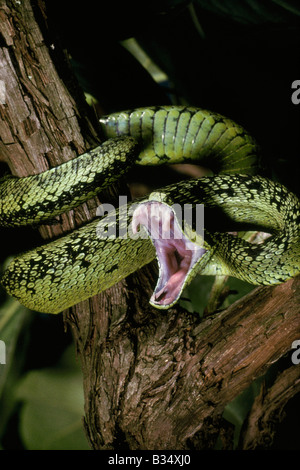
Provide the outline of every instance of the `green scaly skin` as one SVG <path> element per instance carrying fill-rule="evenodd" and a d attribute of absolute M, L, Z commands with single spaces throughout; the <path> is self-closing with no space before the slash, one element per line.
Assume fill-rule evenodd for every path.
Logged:
<path fill-rule="evenodd" d="M 54 217 L 75 207 L 91 198 L 110 185 L 127 172 L 136 157 L 138 145 L 132 137 L 122 137 L 117 140 L 109 139 L 100 146 L 82 155 L 59 166 L 39 174 L 21 178 L 10 176 L 4 178 L 0 185 L 0 225 L 10 227 L 42 223 L 50 220 Z"/>
<path fill-rule="evenodd" d="M 113 182 L 121 171 L 125 173 L 135 160 L 139 164 L 153 165 L 190 161 L 206 163 L 215 172 L 227 174 L 187 181 L 161 189 L 160 193 L 173 203 L 205 204 L 205 210 L 218 211 L 230 218 L 233 224 L 255 226 L 274 235 L 261 245 L 254 245 L 227 233 L 221 233 L 222 226 L 213 231 L 205 226 L 205 253 L 188 273 L 177 298 L 167 305 L 154 305 L 160 308 L 168 308 L 176 302 L 184 287 L 195 274 L 229 274 L 254 284 L 278 284 L 300 273 L 299 227 L 300 209 L 299 200 L 282 186 L 259 176 L 244 176 L 256 174 L 258 167 L 256 142 L 242 128 L 230 120 L 214 113 L 193 108 L 175 107 L 152 107 L 114 114 L 100 120 L 105 136 L 117 140 L 109 140 L 97 148 L 49 171 L 24 178 L 7 178 L 0 185 L 0 224 L 13 225 L 42 222 L 83 202 Z M 126 219 L 127 206 L 114 213 L 94 221 L 59 239 L 16 257 L 8 267 L 1 281 L 8 292 L 26 306 L 34 310 L 49 313 L 57 313 L 108 288 L 154 259 L 156 254 L 153 244 L 149 238 L 130 237 L 100 238 L 107 228 L 114 228 L 117 234 L 125 232 L 132 218 Z M 137 153 L 136 140 L 140 143 L 141 153 Z"/>

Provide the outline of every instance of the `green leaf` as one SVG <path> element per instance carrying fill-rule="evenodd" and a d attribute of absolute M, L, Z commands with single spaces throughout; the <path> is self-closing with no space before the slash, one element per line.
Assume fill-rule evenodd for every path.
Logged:
<path fill-rule="evenodd" d="M 73 348 L 69 348 L 66 352 L 59 367 L 29 372 L 19 386 L 17 394 L 23 405 L 20 414 L 20 433 L 26 449 L 33 450 L 84 450 L 89 448 L 83 428 L 84 400 L 82 386 L 82 375 L 80 369 L 73 360 L 74 352 Z"/>
<path fill-rule="evenodd" d="M 9 298 L 2 304 L 0 311 L 0 338 L 3 349 L 1 350 L 6 354 L 1 358 L 0 369 L 0 414 L 1 418 L 0 423 L 0 442 L 2 441 L 7 425 L 11 415 L 14 411 L 16 404 L 16 400 L 14 392 L 15 387 L 23 370 L 23 364 L 27 349 L 32 314 L 29 310 L 22 306 L 15 299 Z"/>
<path fill-rule="evenodd" d="M 287 23 L 300 16 L 300 7 L 296 0 L 276 0 L 265 2 L 261 2 L 261 0 L 244 0 L 240 1 L 226 0 L 212 0 L 208 3 L 207 0 L 195 0 L 195 4 L 218 15 L 223 16 L 238 22 L 248 24 L 284 23 Z"/>
<path fill-rule="evenodd" d="M 198 276 L 192 280 L 192 281 L 186 288 L 183 293 L 182 297 L 179 303 L 184 308 L 190 312 L 196 312 L 202 315 L 207 303 L 210 291 L 214 280 L 214 276 Z"/>
<path fill-rule="evenodd" d="M 194 312 L 199 313 L 201 317 L 207 305 L 209 296 L 214 282 L 214 276 L 196 276 L 189 285 L 185 289 L 179 302 L 181 306 L 190 312 Z M 218 309 L 224 309 L 254 289 L 254 286 L 246 282 L 229 276 L 226 285 L 229 289 L 230 293 L 223 302 Z"/>
<path fill-rule="evenodd" d="M 259 392 L 261 384 L 264 379 L 262 376 L 254 381 L 251 385 L 226 406 L 223 413 L 224 418 L 235 426 L 234 441 L 234 446 L 236 447 L 238 443 L 239 438 L 241 429 L 244 421 L 252 406 L 253 402 L 255 398 Z"/>

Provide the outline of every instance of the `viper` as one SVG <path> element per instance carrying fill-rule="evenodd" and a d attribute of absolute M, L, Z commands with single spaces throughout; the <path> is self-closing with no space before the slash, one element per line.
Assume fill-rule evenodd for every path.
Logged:
<path fill-rule="evenodd" d="M 220 114 L 192 107 L 176 106 L 137 108 L 101 117 L 100 122 L 105 141 L 99 146 L 69 161 L 42 173 L 21 178 L 6 176 L 0 183 L 0 226 L 30 225 L 50 221 L 55 216 L 73 208 L 97 194 L 130 170 L 134 165 L 155 166 L 184 162 L 201 163 L 212 170 L 213 175 L 197 179 L 190 179 L 158 189 L 141 199 L 107 214 L 62 237 L 15 257 L 4 272 L 1 282 L 7 292 L 28 308 L 47 313 L 57 313 L 108 288 L 156 258 L 159 269 L 159 277 L 150 301 L 154 307 L 167 309 L 177 302 L 185 288 L 196 274 L 221 276 L 230 275 L 256 285 L 272 285 L 284 282 L 300 273 L 299 223 L 300 219 L 300 203 L 297 197 L 282 185 L 258 174 L 260 170 L 259 148 L 255 140 L 244 128 Z M 241 231 L 258 230 L 268 234 L 263 243 L 253 243 L 248 237 L 238 236 Z M 183 224 L 175 208 L 189 205 L 194 216 Z M 201 231 L 197 227 L 197 208 L 204 205 L 204 224 Z"/>

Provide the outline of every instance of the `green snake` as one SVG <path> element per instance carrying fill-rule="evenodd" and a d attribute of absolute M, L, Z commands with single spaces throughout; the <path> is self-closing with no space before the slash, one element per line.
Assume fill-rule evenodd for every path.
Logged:
<path fill-rule="evenodd" d="M 47 313 L 57 313 L 110 287 L 156 258 L 159 266 L 159 279 L 149 303 L 158 308 L 169 308 L 177 302 L 184 288 L 196 274 L 213 275 L 231 275 L 256 285 L 269 285 L 281 283 L 300 273 L 299 223 L 300 219 L 300 203 L 297 197 L 280 184 L 257 175 L 259 170 L 258 147 L 254 139 L 240 126 L 231 120 L 216 113 L 191 107 L 177 106 L 160 106 L 121 112 L 102 117 L 99 121 L 106 140 L 98 147 L 43 173 L 22 178 L 6 177 L 0 182 L 0 226 L 12 226 L 41 223 L 51 220 L 54 216 L 77 206 L 98 193 L 128 171 L 134 164 L 155 165 L 185 162 L 203 163 L 213 171 L 214 175 L 180 182 L 155 191 L 134 205 L 126 205 L 101 217 L 62 237 L 15 257 L 4 272 L 1 282 L 7 292 L 28 308 Z M 195 217 L 183 229 L 173 208 L 175 204 L 188 204 L 194 212 L 199 204 L 204 204 L 204 238 L 195 227 Z M 272 234 L 263 244 L 252 243 L 236 235 L 235 231 L 249 230 L 253 228 Z M 171 231 L 168 239 L 163 232 L 166 222 Z"/>

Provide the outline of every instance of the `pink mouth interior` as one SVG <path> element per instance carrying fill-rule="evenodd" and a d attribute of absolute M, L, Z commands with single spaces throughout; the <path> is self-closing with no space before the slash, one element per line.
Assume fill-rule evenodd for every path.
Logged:
<path fill-rule="evenodd" d="M 159 279 L 150 300 L 151 305 L 167 307 L 173 305 L 178 299 L 185 285 L 190 270 L 206 251 L 205 249 L 194 243 L 185 237 L 174 216 L 173 210 L 168 206 L 159 202 L 149 202 L 140 204 L 133 214 L 132 224 L 134 233 L 136 233 L 139 226 L 143 225 L 151 238 L 155 248 L 159 266 Z"/>

